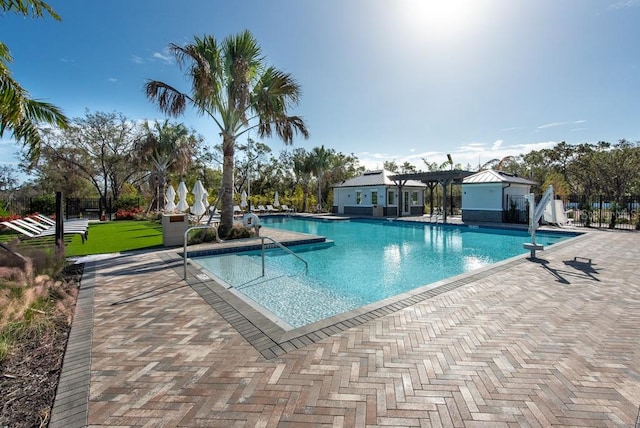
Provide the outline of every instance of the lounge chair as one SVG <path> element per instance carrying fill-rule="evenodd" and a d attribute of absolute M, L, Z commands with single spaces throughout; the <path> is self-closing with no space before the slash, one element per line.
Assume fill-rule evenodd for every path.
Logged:
<path fill-rule="evenodd" d="M 65 231 L 74 231 L 83 232 L 85 235 L 85 239 L 88 238 L 88 221 L 84 220 L 74 220 L 70 221 L 66 221 L 62 224 Z M 36 227 L 38 232 L 51 228 L 55 228 L 55 221 L 51 224 L 37 221 L 35 218 L 29 217 L 25 217 L 22 221 L 29 224 L 33 227 Z"/>
<path fill-rule="evenodd" d="M 85 217 L 81 219 L 73 219 L 64 221 L 65 226 L 67 225 L 75 227 L 81 227 L 88 228 L 89 222 Z M 33 218 L 34 220 L 39 221 L 44 224 L 48 224 L 55 227 L 55 220 L 49 217 L 39 214 L 35 214 Z"/>
<path fill-rule="evenodd" d="M 38 232 L 34 230 L 34 227 L 29 227 L 25 226 L 23 222 L 10 221 L 2 221 L 1 224 L 14 230 L 29 238 L 49 237 L 54 236 L 56 232 L 55 227 L 51 227 L 45 230 L 41 230 Z M 77 230 L 69 230 L 65 229 L 64 232 L 65 235 L 74 234 L 80 235 L 83 243 L 85 242 L 86 236 L 85 231 Z"/>
<path fill-rule="evenodd" d="M 555 224 L 560 227 L 567 226 L 573 226 L 573 219 L 567 217 L 567 214 L 574 210 L 565 210 L 563 202 L 560 200 L 552 200 L 545 208 L 543 218 L 545 222 L 551 224 Z"/>
<path fill-rule="evenodd" d="M 267 213 L 272 213 L 278 211 L 271 205 L 266 205 L 266 209 Z"/>
<path fill-rule="evenodd" d="M 239 205 L 234 205 L 233 208 L 233 216 L 236 217 L 240 217 L 243 215 L 243 211 L 240 207 Z"/>
<path fill-rule="evenodd" d="M 258 205 L 258 211 L 261 213 L 263 213 L 267 211 L 266 207 L 263 205 Z"/>
<path fill-rule="evenodd" d="M 283 212 L 293 212 L 293 209 L 290 208 L 286 205 L 281 205 L 281 208 Z"/>

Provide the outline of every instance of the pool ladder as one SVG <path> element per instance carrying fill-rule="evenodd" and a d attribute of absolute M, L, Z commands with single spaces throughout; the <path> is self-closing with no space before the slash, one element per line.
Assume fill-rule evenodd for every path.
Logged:
<path fill-rule="evenodd" d="M 269 240 L 273 244 L 266 244 L 269 245 L 274 245 L 297 258 L 305 264 L 305 274 L 308 273 L 308 262 L 290 249 L 271 237 L 265 236 L 264 237 L 252 238 L 247 239 L 261 239 L 262 276 L 265 276 L 265 240 Z M 187 249 L 189 232 L 198 229 L 212 229 L 215 231 L 216 241 L 220 243 L 226 242 L 219 238 L 217 227 L 215 225 L 208 224 L 204 225 L 198 225 L 187 228 L 184 233 L 183 259 L 184 263 L 184 274 L 183 279 L 187 280 L 187 266 L 188 254 Z"/>

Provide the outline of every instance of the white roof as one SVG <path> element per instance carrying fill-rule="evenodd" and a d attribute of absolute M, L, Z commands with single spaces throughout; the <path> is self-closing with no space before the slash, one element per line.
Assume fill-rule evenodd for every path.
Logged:
<path fill-rule="evenodd" d="M 334 185 L 333 187 L 354 187 L 377 186 L 383 185 L 388 186 L 396 186 L 395 182 L 388 177 L 391 175 L 396 175 L 398 174 L 387 170 L 378 170 L 374 171 L 367 171 L 362 175 L 342 182 L 342 183 Z M 427 187 L 425 184 L 417 180 L 407 180 L 404 186 L 415 187 Z"/>
<path fill-rule="evenodd" d="M 499 171 L 492 170 L 484 170 L 463 179 L 463 184 L 493 183 L 513 183 L 531 185 L 537 184 L 536 182 L 511 174 Z"/>

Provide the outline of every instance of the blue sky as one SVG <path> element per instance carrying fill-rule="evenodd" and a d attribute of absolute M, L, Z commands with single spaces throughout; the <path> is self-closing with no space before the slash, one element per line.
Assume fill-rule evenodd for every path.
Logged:
<path fill-rule="evenodd" d="M 441 163 L 449 152 L 457 164 L 476 166 L 489 160 L 552 146 L 563 140 L 573 144 L 598 141 L 639 140 L 640 89 L 640 0 L 449 0 L 440 2 L 421 0 L 327 0 L 219 1 L 115 0 L 107 1 L 53 0 L 48 3 L 62 16 L 62 22 L 11 15 L 1 16 L 0 35 L 13 54 L 12 74 L 34 97 L 56 104 L 70 117 L 83 116 L 86 108 L 92 111 L 121 112 L 131 119 L 165 119 L 145 97 L 142 88 L 147 79 L 159 80 L 188 90 L 183 74 L 165 51 L 170 42 L 180 44 L 207 33 L 220 39 L 248 28 L 256 36 L 269 63 L 293 75 L 303 88 L 303 98 L 294 113 L 304 116 L 312 136 L 307 140 L 297 138 L 293 147 L 313 148 L 320 145 L 357 156 L 367 168 L 381 167 L 384 160 L 408 161 L 422 169 L 422 158 Z M 219 143 L 218 133 L 209 121 L 190 110 L 179 120 L 198 131 L 210 145 Z M 0 163 L 11 163 L 18 146 L 6 134 L 0 142 Z M 279 140 L 267 141 L 276 154 L 285 147 Z"/>

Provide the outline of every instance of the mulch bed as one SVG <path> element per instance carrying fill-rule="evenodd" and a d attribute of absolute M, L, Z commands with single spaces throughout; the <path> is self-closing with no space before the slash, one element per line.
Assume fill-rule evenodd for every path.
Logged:
<path fill-rule="evenodd" d="M 55 331 L 49 331 L 39 337 L 34 337 L 14 347 L 9 357 L 0 364 L 0 406 L 1 410 L 0 419 L 0 426 L 19 427 L 32 427 L 47 426 L 55 396 L 70 327 L 60 322 Z"/>
<path fill-rule="evenodd" d="M 38 337 L 32 337 L 14 346 L 10 354 L 0 365 L 0 427 L 46 427 L 49 422 L 62 366 L 65 351 L 71 326 L 64 322 L 57 322 L 54 328 L 45 332 Z M 73 265 L 65 269 L 65 279 L 69 282 L 75 282 L 79 285 L 83 266 Z"/>

